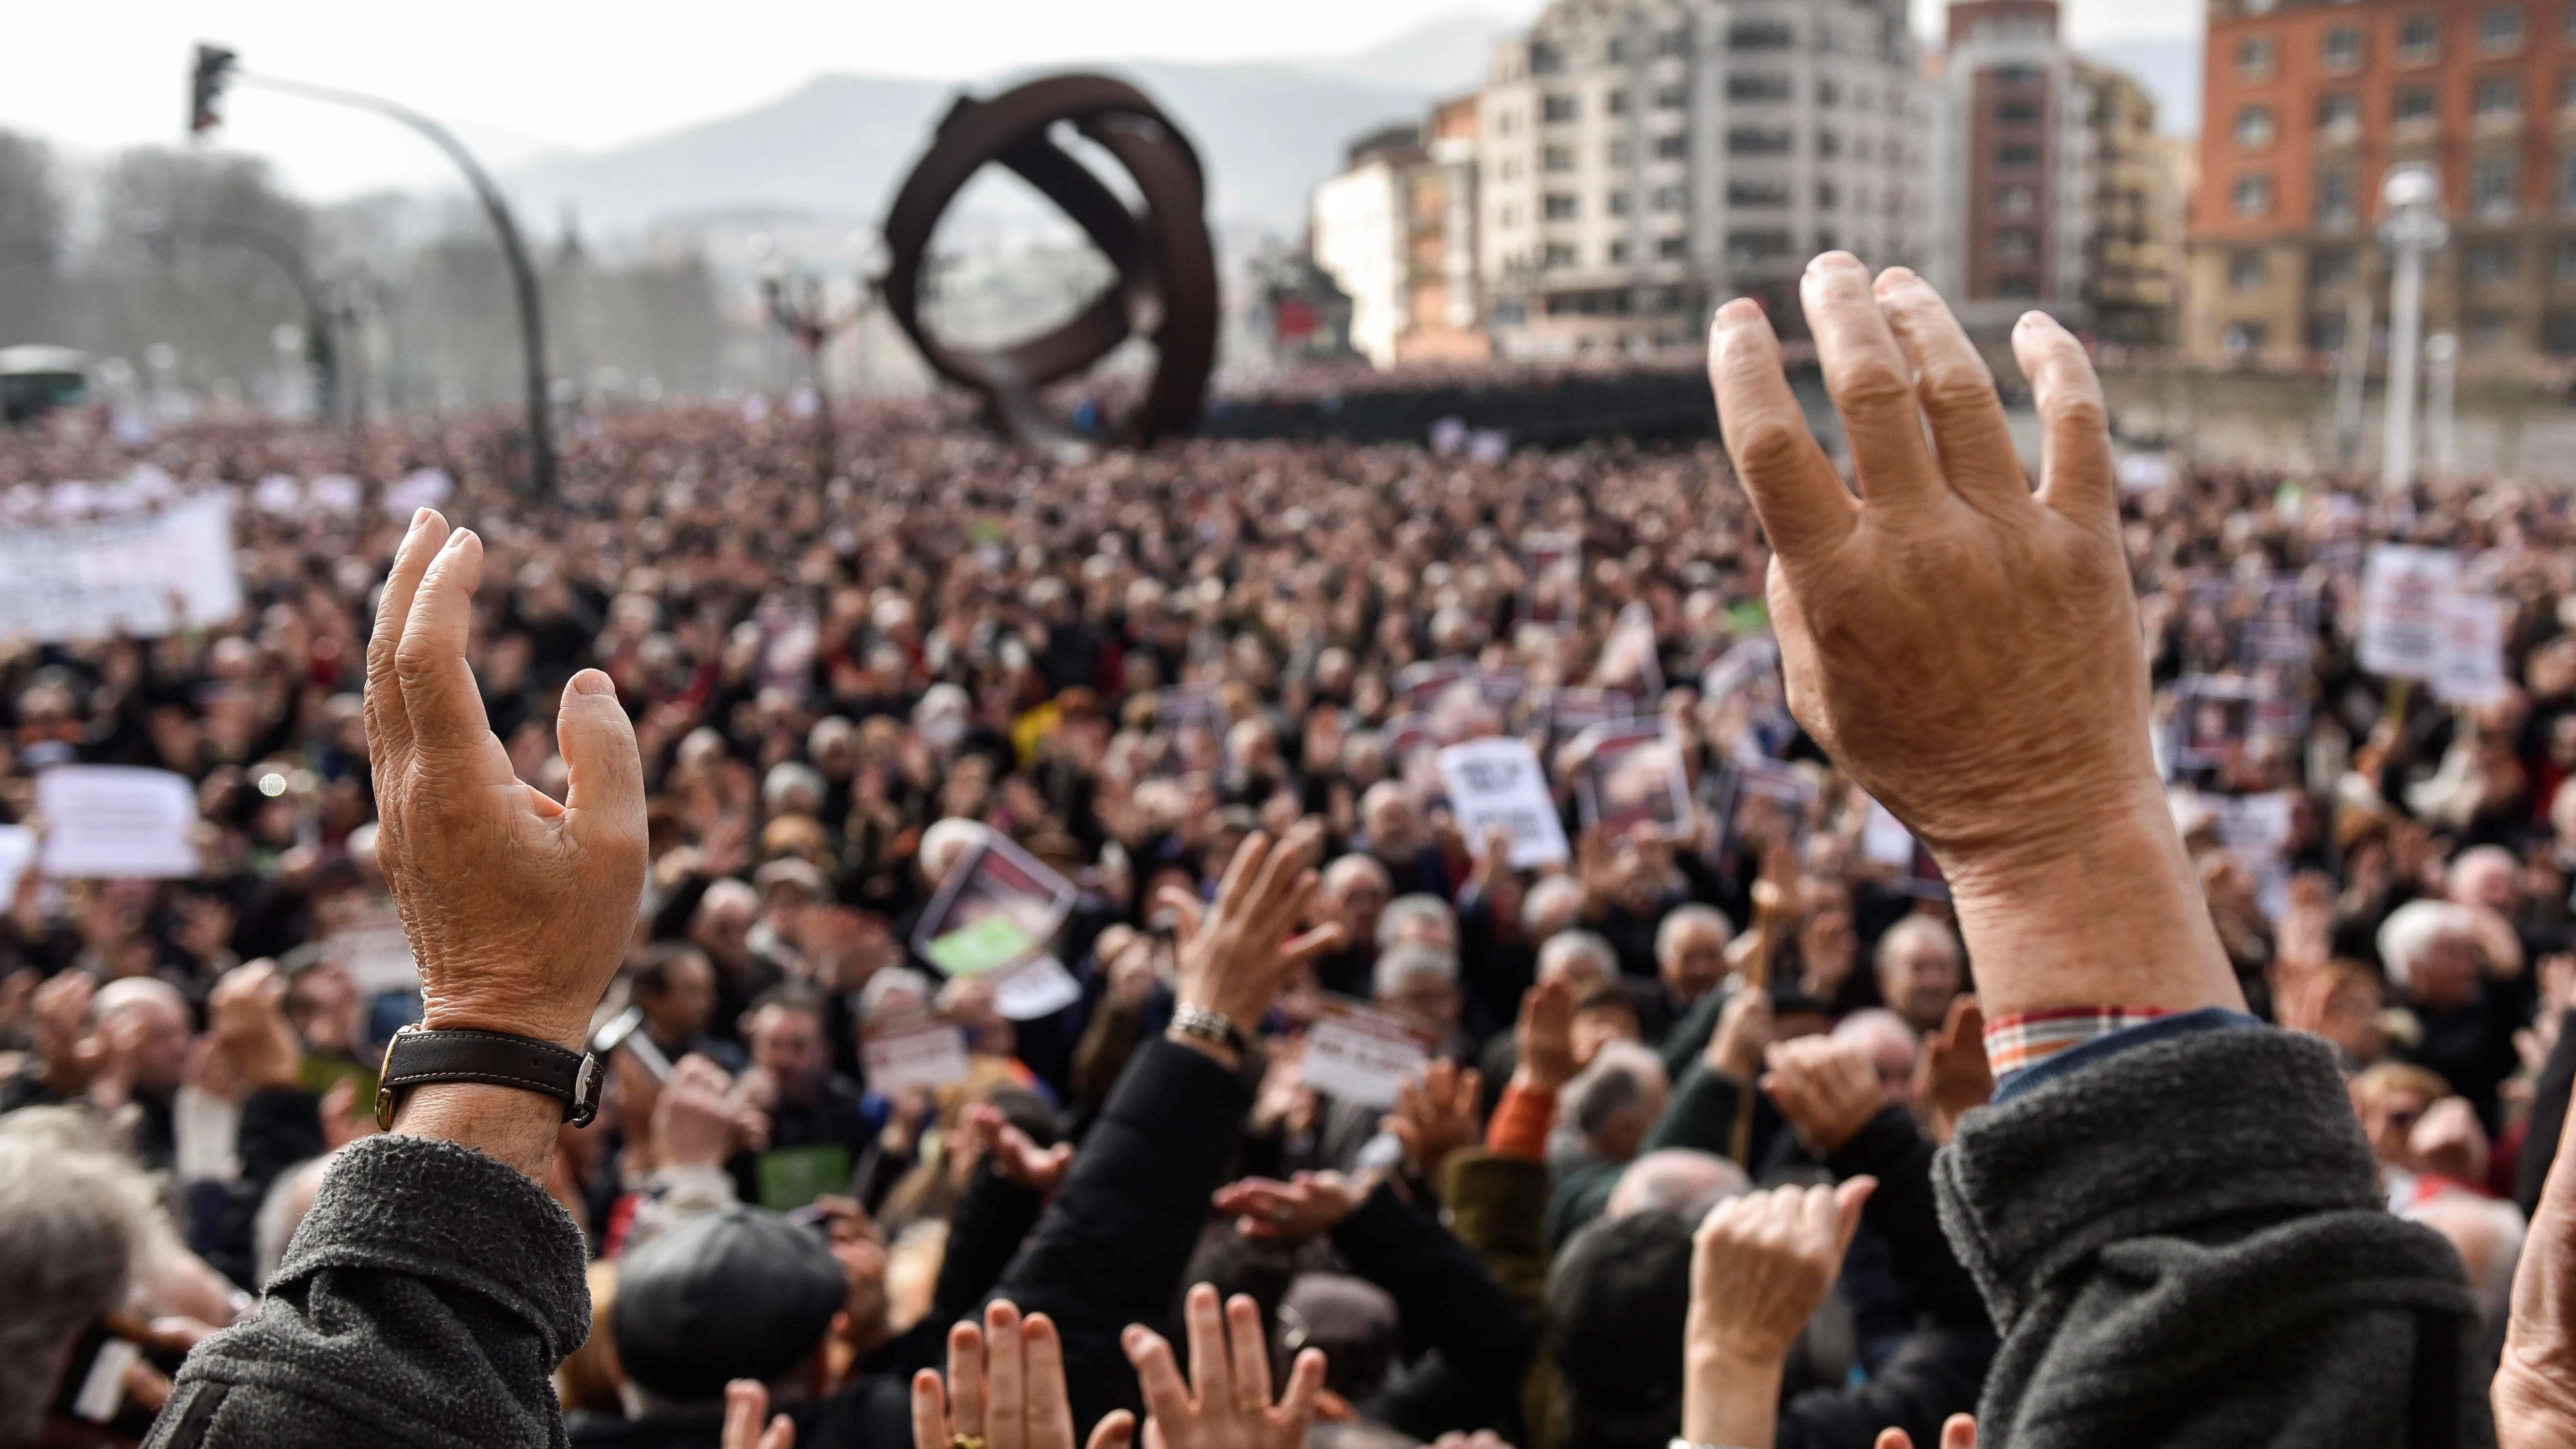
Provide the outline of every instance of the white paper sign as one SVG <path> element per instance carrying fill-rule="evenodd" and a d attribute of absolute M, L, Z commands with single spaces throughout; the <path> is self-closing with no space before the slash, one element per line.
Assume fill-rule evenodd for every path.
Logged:
<path fill-rule="evenodd" d="M 1678 739 L 1661 721 L 1649 720 L 1597 725 L 1586 730 L 1572 742 L 1571 749 L 1582 761 L 1575 783 L 1580 816 L 1586 828 L 1598 827 L 1615 837 L 1642 826 L 1650 826 L 1672 839 L 1687 833 L 1691 819 L 1690 789 Z"/>
<path fill-rule="evenodd" d="M 2448 597 L 2443 615 L 2442 643 L 2430 681 L 2434 695 L 2449 704 L 2486 705 L 2505 695 L 2509 687 L 2504 661 L 2504 636 L 2507 610 L 2493 595 L 2457 589 Z"/>
<path fill-rule="evenodd" d="M 1882 805 L 1872 799 L 1864 819 L 1861 841 L 1864 858 L 1873 863 L 1904 868 L 1913 863 L 1916 841 L 1903 823 Z"/>
<path fill-rule="evenodd" d="M 321 957 L 342 967 L 362 997 L 370 998 L 391 991 L 417 990 L 420 984 L 415 959 L 396 907 L 387 899 L 353 912 L 321 940 Z"/>
<path fill-rule="evenodd" d="M 1009 969 L 992 977 L 995 1010 L 1009 1020 L 1028 1021 L 1055 1014 L 1081 998 L 1080 984 L 1054 955 L 1048 954 Z"/>
<path fill-rule="evenodd" d="M 45 822 L 39 868 L 55 878 L 187 878 L 196 874 L 199 860 L 190 834 L 197 820 L 195 791 L 186 777 L 169 771 L 123 766 L 61 765 L 42 771 L 36 778 L 36 810 Z"/>
<path fill-rule="evenodd" d="M 2384 543 L 2372 545 L 2362 575 L 2362 614 L 2358 636 L 2358 660 L 2364 670 L 2389 677 L 2423 680 L 2433 677 L 2444 649 L 2449 601 L 2456 590 L 2459 562 L 2454 551 Z"/>
<path fill-rule="evenodd" d="M 1363 1106 L 1391 1109 L 1398 1103 L 1401 1086 L 1421 1075 L 1429 1061 L 1431 1043 L 1422 1034 L 1391 1015 L 1353 1004 L 1327 1002 L 1304 1038 L 1301 1072 L 1306 1086 L 1318 1093 Z"/>
<path fill-rule="evenodd" d="M 14 527 L 0 533 L 0 633 L 51 642 L 125 634 L 146 638 L 220 623 L 240 613 L 244 605 L 232 538 L 230 499 L 211 494 L 153 515 L 109 522 L 48 527 Z"/>
<path fill-rule="evenodd" d="M 1473 851 L 1482 852 L 1488 832 L 1498 826 L 1509 835 L 1509 865 L 1519 870 L 1570 860 L 1570 850 L 1539 759 L 1527 742 L 1517 738 L 1484 738 L 1441 749 L 1436 758 L 1460 829 Z"/>
<path fill-rule="evenodd" d="M 15 900 L 17 885 L 34 860 L 37 844 L 35 832 L 24 825 L 0 825 L 0 909 L 4 909 Z"/>
<path fill-rule="evenodd" d="M 868 1089 L 888 1096 L 914 1086 L 935 1090 L 968 1079 L 971 1070 L 964 1031 L 955 1025 L 935 1022 L 866 1033 L 860 1043 L 860 1055 Z"/>

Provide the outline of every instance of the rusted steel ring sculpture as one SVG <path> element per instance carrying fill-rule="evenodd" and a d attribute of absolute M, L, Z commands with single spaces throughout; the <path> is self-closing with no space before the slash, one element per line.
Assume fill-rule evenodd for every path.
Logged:
<path fill-rule="evenodd" d="M 1125 82 L 1099 75 L 1070 74 L 1037 79 L 988 100 L 958 99 L 893 202 L 882 231 L 890 261 L 880 289 L 891 314 L 937 373 L 983 394 L 996 421 L 1022 443 L 1058 450 L 1089 444 L 1041 408 L 1039 391 L 1092 365 L 1133 336 L 1153 342 L 1158 362 L 1144 399 L 1117 425 L 1109 441 L 1137 445 L 1192 428 L 1198 419 L 1215 353 L 1219 299 L 1200 161 L 1187 139 L 1144 94 Z M 987 351 L 954 347 L 933 336 L 919 318 L 920 282 L 927 245 L 942 214 L 973 175 L 991 161 L 1006 166 L 1050 199 L 1079 225 L 1116 269 L 1118 279 L 1059 329 L 1012 346 Z M 1050 128 L 1067 121 L 1126 168 L 1143 200 L 1142 214 L 1132 211 L 1091 169 L 1052 142 Z"/>

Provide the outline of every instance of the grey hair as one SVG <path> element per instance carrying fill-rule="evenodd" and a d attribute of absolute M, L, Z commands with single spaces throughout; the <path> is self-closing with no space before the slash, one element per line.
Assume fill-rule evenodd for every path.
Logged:
<path fill-rule="evenodd" d="M 888 996 L 899 991 L 913 991 L 926 1004 L 932 1000 L 936 989 L 927 974 L 910 967 L 886 966 L 871 974 L 859 991 L 859 1014 L 863 1020 L 875 1017 Z"/>
<path fill-rule="evenodd" d="M 1570 875 L 1552 874 L 1541 877 L 1530 885 L 1522 901 L 1521 923 L 1525 933 L 1536 937 L 1546 919 L 1558 906 L 1560 898 L 1571 897 L 1575 909 L 1579 912 L 1583 891 L 1580 882 Z"/>
<path fill-rule="evenodd" d="M 790 760 L 773 765 L 764 779 L 761 792 L 763 807 L 771 814 L 782 813 L 789 796 L 801 792 L 809 794 L 818 802 L 828 794 L 827 783 L 820 771 L 808 764 Z"/>
<path fill-rule="evenodd" d="M 1696 924 L 1712 927 L 1717 933 L 1721 947 L 1733 939 L 1735 932 L 1732 921 L 1721 911 L 1709 905 L 1693 902 L 1678 907 L 1668 913 L 1658 925 L 1654 945 L 1655 956 L 1659 962 L 1668 957 L 1675 948 L 1675 940 L 1686 926 Z"/>
<path fill-rule="evenodd" d="M 1606 938 L 1587 930 L 1571 929 L 1557 933 L 1541 945 L 1536 962 L 1536 977 L 1542 981 L 1561 977 L 1575 958 L 1589 958 L 1596 962 L 1605 981 L 1615 981 L 1620 973 L 1617 953 Z"/>
<path fill-rule="evenodd" d="M 1648 1211 L 1675 1212 L 1694 1224 L 1719 1202 L 1750 1192 L 1752 1183 L 1743 1168 L 1716 1153 L 1687 1148 L 1669 1148 L 1641 1154 L 1622 1171 L 1604 1209 L 1604 1215 L 1615 1218 Z"/>
<path fill-rule="evenodd" d="M 1613 1041 L 1603 1044 L 1593 1062 L 1566 1085 L 1562 1097 L 1565 1119 L 1586 1139 L 1595 1137 L 1617 1112 L 1644 1099 L 1649 1091 L 1666 1085 L 1666 1074 L 1658 1054 L 1636 1042 Z"/>
<path fill-rule="evenodd" d="M 2375 941 L 2390 983 L 2402 989 L 2408 985 L 2412 969 L 2442 935 L 2474 931 L 2476 917 L 2465 907 L 2450 901 L 2419 899 L 2398 907 L 2380 926 Z"/>
<path fill-rule="evenodd" d="M 61 1349 L 83 1327 L 122 1304 L 153 1243 L 155 1210 L 150 1180 L 124 1160 L 98 1150 L 68 1149 L 41 1130 L 0 1133 L 0 1301 L 18 1306 L 0 1316 L 0 1443 L 31 1443 L 55 1391 Z"/>
<path fill-rule="evenodd" d="M 1896 949 L 1906 941 L 1918 939 L 1937 946 L 1946 952 L 1954 963 L 1962 961 L 1963 953 L 1956 934 L 1939 920 L 1920 914 L 1903 916 L 1887 929 L 1879 940 L 1873 960 L 1875 966 L 1884 967 L 1891 959 Z"/>
<path fill-rule="evenodd" d="M 1372 975 L 1372 992 L 1381 1001 L 1395 996 L 1408 981 L 1418 977 L 1436 977 L 1445 984 L 1455 984 L 1459 973 L 1458 961 L 1452 953 L 1423 943 L 1407 942 L 1385 951 L 1377 958 Z"/>
<path fill-rule="evenodd" d="M 253 1247 L 254 1285 L 263 1290 L 274 1278 L 297 1228 L 311 1209 L 322 1180 L 337 1151 L 304 1160 L 277 1177 L 262 1200 L 254 1221 Z"/>
<path fill-rule="evenodd" d="M 1454 939 L 1456 913 L 1449 903 L 1436 896 L 1425 893 L 1412 893 L 1393 899 L 1382 909 L 1376 929 L 1376 944 L 1380 950 L 1389 949 L 1397 943 L 1401 931 L 1408 923 L 1419 920 L 1438 919 L 1447 935 Z"/>

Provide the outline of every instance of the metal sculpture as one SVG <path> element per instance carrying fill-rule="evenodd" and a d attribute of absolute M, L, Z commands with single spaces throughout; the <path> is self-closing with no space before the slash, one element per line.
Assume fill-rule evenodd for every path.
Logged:
<path fill-rule="evenodd" d="M 1145 395 L 1110 432 L 1107 441 L 1136 446 L 1192 428 L 1198 419 L 1214 359 L 1218 319 L 1217 278 L 1205 216 L 1205 180 L 1197 154 L 1181 131 L 1136 87 L 1104 75 L 1070 74 L 1037 79 L 987 100 L 961 98 L 941 121 L 931 146 L 899 190 L 881 232 L 890 257 L 880 290 L 891 314 L 937 373 L 982 394 L 995 421 L 1021 443 L 1058 452 L 1084 450 L 1101 439 L 1079 435 L 1042 408 L 1040 390 L 1086 369 L 1133 336 L 1154 343 L 1158 361 Z M 927 245 L 944 211 L 981 166 L 998 162 L 1023 178 L 1078 224 L 1114 267 L 1118 278 L 1061 328 L 1011 346 L 981 351 L 953 346 L 930 334 L 918 312 Z M 1048 132 L 1063 121 L 1111 154 L 1131 176 L 1144 204 L 1134 212 L 1085 163 L 1056 146 Z"/>

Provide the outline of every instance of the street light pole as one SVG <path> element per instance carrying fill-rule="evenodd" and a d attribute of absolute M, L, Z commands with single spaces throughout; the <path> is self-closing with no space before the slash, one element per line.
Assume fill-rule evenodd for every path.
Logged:
<path fill-rule="evenodd" d="M 2448 331 L 2432 334 L 2425 342 L 2424 351 L 2428 361 L 2426 438 L 2432 476 L 2445 480 L 2457 472 L 2455 414 L 2458 338 Z"/>
<path fill-rule="evenodd" d="M 2411 163 L 2392 168 L 2382 187 L 2382 200 L 2386 218 L 2381 233 L 2394 255 L 2390 310 L 2391 341 L 2382 482 L 2383 497 L 2396 495 L 2410 487 L 2414 476 L 2416 383 L 2422 326 L 2422 291 L 2426 257 L 2447 242 L 2447 227 L 2439 213 L 2439 180 L 2430 165 Z"/>
<path fill-rule="evenodd" d="M 512 277 L 523 349 L 530 456 L 530 492 L 538 498 L 552 498 L 556 484 L 556 461 L 551 436 L 547 374 L 544 361 L 542 310 L 536 277 L 518 227 L 503 195 L 469 152 L 448 130 L 428 117 L 393 102 L 336 88 L 241 71 L 230 52 L 200 45 L 193 82 L 191 128 L 200 133 L 216 123 L 215 103 L 225 82 L 235 80 L 276 92 L 372 111 L 409 126 L 442 150 L 466 177 L 493 226 Z"/>

